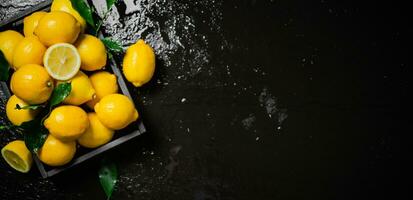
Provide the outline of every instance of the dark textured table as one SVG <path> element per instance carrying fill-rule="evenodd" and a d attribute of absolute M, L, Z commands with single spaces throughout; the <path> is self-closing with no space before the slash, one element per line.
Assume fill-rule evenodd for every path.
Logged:
<path fill-rule="evenodd" d="M 408 6 L 397 3 L 381 3 L 374 1 L 353 2 L 278 0 L 203 0 L 197 1 L 125 0 L 119 2 L 105 24 L 105 33 L 121 41 L 125 47 L 142 37 L 155 48 L 157 56 L 157 70 L 153 81 L 144 87 L 133 90 L 143 120 L 148 130 L 144 135 L 58 176 L 43 180 L 35 167 L 29 174 L 21 174 L 8 167 L 4 160 L 0 160 L 0 199 L 105 199 L 96 175 L 101 157 L 107 157 L 116 163 L 119 169 L 119 181 L 112 199 L 193 199 L 198 200 L 219 199 L 395 199 L 408 194 L 408 185 L 404 185 L 403 161 L 411 158 L 401 136 L 412 133 L 404 130 L 407 126 L 407 95 L 411 90 L 406 38 L 412 35 L 407 30 L 409 25 Z M 14 1 L 0 0 L 0 21 L 5 19 L 42 1 Z M 3 130 L 0 136 L 2 146 L 16 136 Z M 101 13 L 105 5 L 95 0 L 94 4 Z"/>

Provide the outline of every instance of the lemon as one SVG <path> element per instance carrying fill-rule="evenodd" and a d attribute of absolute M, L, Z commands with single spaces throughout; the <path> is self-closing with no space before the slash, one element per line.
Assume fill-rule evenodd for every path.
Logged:
<path fill-rule="evenodd" d="M 35 33 L 39 38 L 39 39 L 44 45 L 49 46 L 59 43 L 74 43 L 76 40 L 80 32 L 80 24 L 72 15 L 62 11 L 53 11 L 44 15 L 40 20 L 38 25 L 35 29 Z"/>
<path fill-rule="evenodd" d="M 90 124 L 89 128 L 86 131 L 78 140 L 78 142 L 81 146 L 89 148 L 95 148 L 104 144 L 105 144 L 111 140 L 114 134 L 114 131 L 106 127 L 101 123 L 96 114 L 97 113 L 88 113 L 88 116 Z"/>
<path fill-rule="evenodd" d="M 49 134 L 46 140 L 41 149 L 39 149 L 38 156 L 41 161 L 46 164 L 50 166 L 61 166 L 66 164 L 70 162 L 73 158 L 76 152 L 76 143 L 75 141 L 65 142 L 62 141 Z"/>
<path fill-rule="evenodd" d="M 124 128 L 133 122 L 137 120 L 138 116 L 139 116 L 137 111 L 135 108 L 133 102 L 129 98 L 124 95 L 118 94 L 111 94 L 104 97 L 96 104 L 94 108 L 97 115 L 102 124 L 107 127 L 114 130 L 119 130 Z"/>
<path fill-rule="evenodd" d="M 5 146 L 2 148 L 1 153 L 6 162 L 14 169 L 18 171 L 23 173 L 27 173 L 30 169 L 32 164 L 32 156 L 30 152 L 27 148 L 23 140 L 16 140 L 9 143 Z"/>
<path fill-rule="evenodd" d="M 16 47 L 14 51 L 12 65 L 13 65 L 15 69 L 17 69 L 23 65 L 28 64 L 36 64 L 41 65 L 43 60 L 43 56 L 46 50 L 46 47 L 40 42 L 36 36 L 28 36 L 21 40 L 19 44 Z"/>
<path fill-rule="evenodd" d="M 33 120 L 36 115 L 37 112 L 35 110 L 27 109 L 22 109 L 20 110 L 16 109 L 16 104 L 17 104 L 21 107 L 27 106 L 28 104 L 19 98 L 15 95 L 12 95 L 7 102 L 6 107 L 6 114 L 8 118 L 14 125 L 19 126 L 24 122 L 30 121 Z"/>
<path fill-rule="evenodd" d="M 96 92 L 96 98 L 93 99 L 87 102 L 87 105 L 92 109 L 93 109 L 95 104 L 106 95 L 113 94 L 117 93 L 118 91 L 117 79 L 115 75 L 105 71 L 100 71 L 91 75 L 89 78 Z"/>
<path fill-rule="evenodd" d="M 14 53 L 13 55 L 13 53 L 16 47 L 24 37 L 19 33 L 15 31 L 11 30 L 7 30 L 7 31 L 0 32 L 0 49 L 3 53 L 6 59 L 11 66 L 12 63 Z"/>
<path fill-rule="evenodd" d="M 106 49 L 102 41 L 99 39 L 91 35 L 86 34 L 82 34 L 79 38 L 75 45 L 76 46 L 81 58 L 81 69 L 87 71 L 93 71 L 101 69 L 106 65 L 107 56 Z"/>
<path fill-rule="evenodd" d="M 47 71 L 54 79 L 59 80 L 67 80 L 73 77 L 78 73 L 80 66 L 81 61 L 80 60 L 80 56 L 76 49 L 73 45 L 66 43 L 60 43 L 51 46 L 48 48 L 43 59 L 44 65 Z"/>
<path fill-rule="evenodd" d="M 53 81 L 47 72 L 44 67 L 34 64 L 29 64 L 21 67 L 15 72 L 13 74 L 11 78 L 10 85 L 11 91 L 18 97 L 26 102 L 31 105 L 36 104 L 40 104 L 46 102 L 50 97 L 53 90 Z"/>
<path fill-rule="evenodd" d="M 80 105 L 88 101 L 93 99 L 96 95 L 95 96 L 95 91 L 90 80 L 89 80 L 88 76 L 83 73 L 83 72 L 79 71 L 76 76 L 75 76 L 67 82 L 71 82 L 71 91 L 68 97 L 65 98 L 64 103 L 74 105 Z M 56 84 L 64 83 L 60 81 Z"/>
<path fill-rule="evenodd" d="M 34 35 L 34 31 L 38 24 L 40 20 L 46 13 L 47 12 L 41 11 L 37 11 L 39 12 L 35 12 L 29 16 L 25 17 L 23 21 L 24 26 L 23 29 L 24 34 L 27 38 L 27 36 L 32 36 Z"/>
<path fill-rule="evenodd" d="M 154 50 L 141 39 L 135 44 L 130 46 L 127 50 L 123 60 L 123 73 L 128 81 L 132 83 L 135 87 L 139 87 L 148 82 L 149 82 L 153 75 L 155 70 L 155 57 Z"/>
<path fill-rule="evenodd" d="M 80 137 L 85 131 L 89 126 L 89 121 L 86 112 L 82 109 L 80 107 L 68 105 L 63 105 L 65 106 L 60 106 L 56 108 L 51 112 L 49 117 L 44 121 L 44 126 L 49 130 L 50 134 L 60 140 L 65 141 L 73 141 Z"/>
<path fill-rule="evenodd" d="M 76 19 L 80 24 L 82 32 L 85 30 L 86 26 L 86 22 L 75 9 L 73 9 L 72 5 L 70 1 L 71 0 L 54 0 L 52 3 L 51 7 L 51 11 L 63 11 L 68 13 L 75 17 Z"/>

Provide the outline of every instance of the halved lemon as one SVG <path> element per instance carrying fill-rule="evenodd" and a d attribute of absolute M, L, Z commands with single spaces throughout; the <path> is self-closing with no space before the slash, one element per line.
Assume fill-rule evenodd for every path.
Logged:
<path fill-rule="evenodd" d="M 4 147 L 2 148 L 1 153 L 6 162 L 13 168 L 18 171 L 23 173 L 27 173 L 30 169 L 32 164 L 32 156 L 30 152 L 25 145 L 24 141 L 20 140 L 16 140 L 9 143 Z"/>
<path fill-rule="evenodd" d="M 43 60 L 44 65 L 46 69 L 50 76 L 57 80 L 61 80 L 64 81 L 69 79 L 75 76 L 79 70 L 81 63 L 81 59 L 79 54 L 77 50 L 73 45 L 66 43 L 59 43 L 49 47 L 46 51 Z"/>

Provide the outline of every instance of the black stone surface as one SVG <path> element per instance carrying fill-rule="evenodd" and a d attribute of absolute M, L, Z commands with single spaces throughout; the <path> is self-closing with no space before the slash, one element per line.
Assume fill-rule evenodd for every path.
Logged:
<path fill-rule="evenodd" d="M 411 128 L 407 129 L 410 119 L 406 111 L 409 107 L 408 93 L 412 92 L 407 38 L 411 36 L 408 6 L 401 2 L 351 1 L 246 0 L 234 1 L 143 1 L 119 2 L 109 26 L 105 27 L 106 33 L 122 40 L 125 46 L 139 38 L 144 38 L 155 47 L 157 54 L 157 70 L 153 81 L 145 87 L 133 90 L 148 133 L 103 155 L 118 164 L 120 178 L 112 199 L 227 199 L 401 199 L 408 199 L 410 186 L 404 183 L 408 178 L 404 161 L 412 160 L 409 151 Z M 1 158 L 0 165 L 0 199 L 105 199 L 104 193 L 99 185 L 97 171 L 101 156 L 56 177 L 42 180 L 35 168 L 28 174 L 15 173 Z M 0 17 L 7 16 L 10 7 L 19 7 L 19 2 L 12 5 L 1 2 Z M 17 136 L 3 131 L 0 136 L 2 146 Z M 125 26 L 129 21 L 136 21 L 134 26 Z"/>

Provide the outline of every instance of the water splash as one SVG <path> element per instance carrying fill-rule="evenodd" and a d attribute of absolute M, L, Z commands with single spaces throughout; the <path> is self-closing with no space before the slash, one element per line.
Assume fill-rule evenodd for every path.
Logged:
<path fill-rule="evenodd" d="M 261 107 L 265 108 L 265 110 L 269 118 L 273 119 L 276 122 L 277 126 L 276 130 L 280 130 L 281 128 L 282 123 L 286 120 L 288 116 L 287 111 L 286 109 L 279 109 L 277 105 L 277 99 L 270 93 L 266 87 L 264 87 L 261 92 L 258 99 Z"/>
<path fill-rule="evenodd" d="M 250 130 L 253 126 L 256 120 L 256 116 L 255 118 L 254 114 L 250 114 L 249 116 L 241 121 L 242 125 L 246 130 Z"/>
<path fill-rule="evenodd" d="M 1 0 L 0 3 L 0 21 L 4 21 L 9 19 L 15 16 L 15 15 L 24 11 L 31 8 L 34 4 L 35 5 L 45 1 L 43 0 L 12 0 L 14 1 L 8 0 Z"/>
<path fill-rule="evenodd" d="M 163 73 L 164 82 L 168 82 L 172 80 L 185 80 L 194 77 L 202 72 L 212 73 L 214 69 L 209 69 L 210 55 L 208 51 L 209 43 L 209 38 L 197 30 L 197 24 L 207 24 L 211 32 L 219 31 L 222 19 L 221 2 L 203 0 L 189 3 L 160 0 L 125 0 L 117 4 L 117 7 L 112 9 L 103 25 L 105 34 L 122 43 L 125 48 L 134 43 L 139 39 L 144 39 L 149 45 L 153 47 L 157 56 L 166 68 L 174 68 L 167 73 Z M 101 16 L 107 10 L 105 2 L 94 0 L 93 5 Z M 202 20 L 195 20 L 194 6 L 202 13 L 208 13 L 211 17 L 208 21 Z M 180 60 L 175 60 L 178 54 Z"/>

